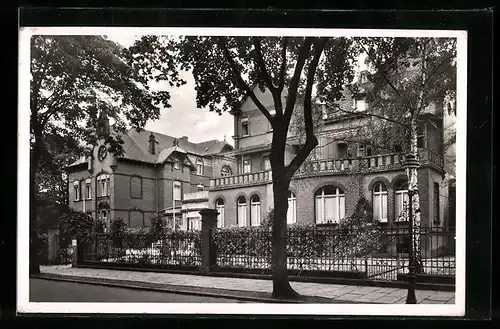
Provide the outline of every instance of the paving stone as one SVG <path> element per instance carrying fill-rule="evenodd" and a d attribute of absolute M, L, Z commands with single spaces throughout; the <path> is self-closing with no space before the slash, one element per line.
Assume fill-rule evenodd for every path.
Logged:
<path fill-rule="evenodd" d="M 397 296 L 389 296 L 385 295 L 376 300 L 375 302 L 380 303 L 388 304 L 392 304 L 397 303 L 400 299 L 401 301 L 401 297 Z"/>
<path fill-rule="evenodd" d="M 432 294 L 427 298 L 431 300 L 442 301 L 447 301 L 454 297 L 454 293 L 452 292 L 444 292 L 440 291 Z"/>
<path fill-rule="evenodd" d="M 142 282 L 188 286 L 203 288 L 214 288 L 232 290 L 240 290 L 260 292 L 268 292 L 272 290 L 272 281 L 268 280 L 256 279 L 212 277 L 197 275 L 131 271 L 109 270 L 85 268 L 74 268 L 70 265 L 60 265 L 58 266 L 41 266 L 41 273 L 64 275 L 78 277 L 113 279 Z M 341 300 L 383 303 L 406 303 L 407 289 L 341 285 L 304 282 L 292 282 L 291 286 L 301 294 L 306 295 L 340 299 Z M 422 291 L 416 290 L 417 302 L 435 304 L 454 303 L 454 293 L 448 292 Z"/>
<path fill-rule="evenodd" d="M 444 301 L 432 300 L 427 299 L 423 300 L 421 304 L 445 304 L 445 302 Z"/>

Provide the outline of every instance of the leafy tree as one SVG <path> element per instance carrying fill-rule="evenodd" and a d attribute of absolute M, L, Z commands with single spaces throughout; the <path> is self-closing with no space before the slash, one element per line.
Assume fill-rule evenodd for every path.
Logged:
<path fill-rule="evenodd" d="M 141 62 L 137 61 L 128 50 L 117 44 L 100 36 L 46 36 L 38 35 L 31 38 L 30 125 L 31 132 L 30 181 L 35 183 L 42 160 L 50 167 L 60 169 L 55 152 L 48 145 L 53 138 L 60 138 L 64 140 L 74 140 L 76 144 L 70 148 L 76 150 L 83 146 L 93 146 L 97 141 L 96 126 L 99 111 L 106 111 L 107 115 L 115 121 L 112 134 L 106 141 L 111 152 L 119 155 L 122 151 L 119 133 L 124 132 L 128 125 L 140 130 L 149 119 L 158 119 L 161 106 L 169 108 L 169 93 L 165 91 L 152 91 Z M 45 178 L 38 175 L 38 182 L 30 195 L 30 274 L 40 273 L 36 255 L 38 247 L 37 243 L 36 202 L 40 186 Z M 163 70 L 163 80 L 184 83 L 178 77 L 176 70 L 167 69 Z"/>
<path fill-rule="evenodd" d="M 419 132 L 419 122 L 423 114 L 430 113 L 441 118 L 445 113 L 456 115 L 455 101 L 456 81 L 456 39 L 452 38 L 355 38 L 355 46 L 367 55 L 366 62 L 373 71 L 367 81 L 355 83 L 352 87 L 352 92 L 364 92 L 370 102 L 368 108 L 362 112 L 354 112 L 336 108 L 341 113 L 364 118 L 351 138 L 359 137 L 370 140 L 373 146 L 379 150 L 405 153 L 407 157 L 419 158 L 418 138 Z M 414 234 L 412 243 L 416 254 L 417 270 L 421 269 L 420 238 L 420 209 L 417 168 L 407 168 L 408 188 L 412 195 L 411 200 L 413 211 Z M 453 144 L 453 136 L 448 143 Z"/>
<path fill-rule="evenodd" d="M 272 144 L 270 159 L 273 177 L 274 207 L 274 220 L 272 226 L 272 261 L 273 295 L 277 297 L 299 297 L 290 285 L 287 276 L 286 245 L 286 215 L 288 206 L 287 197 L 288 189 L 291 178 L 318 143 L 314 133 L 313 112 L 313 85 L 316 85 L 317 94 L 331 101 L 339 100 L 344 85 L 352 79 L 354 73 L 351 65 L 356 55 L 354 51 L 349 51 L 353 40 L 346 38 L 297 37 L 230 37 L 188 36 L 175 39 L 166 37 L 146 36 L 130 49 L 148 62 L 152 72 L 161 72 L 160 65 L 173 57 L 177 59 L 181 68 L 192 72 L 196 85 L 196 98 L 198 107 L 205 107 L 220 114 L 225 111 L 238 110 L 244 98 L 248 97 L 269 121 L 273 129 Z M 296 111 L 301 111 L 304 123 L 305 140 L 298 152 L 289 164 L 285 164 L 285 149 L 292 116 Z M 262 91 L 269 90 L 273 97 L 275 114 L 271 114 L 252 91 L 255 85 Z M 160 74 L 151 74 L 153 78 L 161 80 Z"/>

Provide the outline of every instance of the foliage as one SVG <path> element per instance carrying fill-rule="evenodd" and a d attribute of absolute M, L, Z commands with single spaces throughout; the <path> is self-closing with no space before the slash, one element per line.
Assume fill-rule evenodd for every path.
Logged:
<path fill-rule="evenodd" d="M 161 216 L 155 216 L 151 218 L 151 231 L 150 231 L 155 241 L 160 240 L 163 235 L 165 234 L 167 227 L 165 220 L 165 218 Z"/>
<path fill-rule="evenodd" d="M 117 218 L 113 220 L 112 219 L 110 226 L 110 237 L 112 242 L 115 247 L 121 247 L 123 244 L 124 237 L 126 232 L 126 223 L 124 222 L 122 218 Z"/>
<path fill-rule="evenodd" d="M 104 233 L 107 227 L 107 225 L 105 221 L 99 218 L 95 220 L 93 228 L 93 232 L 96 234 L 99 234 Z"/>
<path fill-rule="evenodd" d="M 274 215 L 274 210 L 272 207 L 261 222 L 260 227 L 264 228 L 262 229 L 270 230 L 272 227 Z"/>
<path fill-rule="evenodd" d="M 361 196 L 356 204 L 355 208 L 351 217 L 352 218 L 354 219 L 358 219 L 362 221 L 368 222 L 373 220 L 373 208 L 370 202 L 367 200 L 365 196 Z"/>
<path fill-rule="evenodd" d="M 286 248 L 288 257 L 301 258 L 305 259 L 313 257 L 328 257 L 339 259 L 368 255 L 379 250 L 382 233 L 378 223 L 363 220 L 359 218 L 345 218 L 335 225 L 323 226 L 317 226 L 313 224 L 302 224 L 292 225 L 288 228 Z M 222 255 L 236 255 L 259 256 L 264 257 L 270 261 L 271 236 L 269 230 L 264 226 L 258 227 L 239 227 L 218 229 L 213 236 L 218 252 Z"/>
<path fill-rule="evenodd" d="M 92 233 L 92 229 L 94 224 L 93 218 L 87 214 L 77 211 L 71 211 L 64 214 L 59 218 L 59 223 L 58 223 L 60 247 L 63 248 L 68 245 L 71 244 L 71 240 L 75 238 L 78 240 L 78 243 L 86 244 L 90 242 L 90 238 Z"/>

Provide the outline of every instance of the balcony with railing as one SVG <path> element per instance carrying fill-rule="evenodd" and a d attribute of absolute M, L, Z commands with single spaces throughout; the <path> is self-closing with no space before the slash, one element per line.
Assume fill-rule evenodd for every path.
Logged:
<path fill-rule="evenodd" d="M 294 175 L 295 178 L 302 177 L 320 175 L 324 175 L 347 174 L 355 172 L 371 172 L 391 170 L 400 170 L 404 169 L 405 156 L 398 153 L 389 153 L 391 154 L 375 155 L 357 158 L 343 159 L 326 159 L 310 160 L 302 164 Z M 270 170 L 258 172 L 241 174 L 212 179 L 210 181 L 210 190 L 263 184 L 272 182 L 272 172 Z M 421 165 L 429 165 L 442 170 L 443 166 L 443 157 L 429 150 L 420 150 L 419 157 Z"/>
<path fill-rule="evenodd" d="M 227 188 L 240 186 L 247 185 L 257 185 L 272 182 L 272 174 L 271 170 L 267 170 L 251 173 L 246 173 L 235 175 L 217 178 L 210 180 L 210 189 Z"/>
<path fill-rule="evenodd" d="M 196 191 L 198 192 L 185 193 L 183 198 L 183 202 L 189 201 L 200 200 L 204 200 L 208 199 L 208 191 Z"/>

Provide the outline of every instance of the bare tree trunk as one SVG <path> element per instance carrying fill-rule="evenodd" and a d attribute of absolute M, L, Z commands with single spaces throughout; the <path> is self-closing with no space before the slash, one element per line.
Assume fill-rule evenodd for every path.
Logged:
<path fill-rule="evenodd" d="M 271 265 L 273 284 L 273 297 L 280 298 L 299 298 L 300 295 L 290 286 L 288 279 L 286 247 L 287 228 L 286 219 L 288 207 L 288 190 L 290 181 L 287 177 L 284 165 L 284 159 L 286 132 L 275 130 L 272 147 L 271 158 L 271 162 L 273 177 L 274 209 L 274 217 L 272 223 L 272 261 Z"/>

